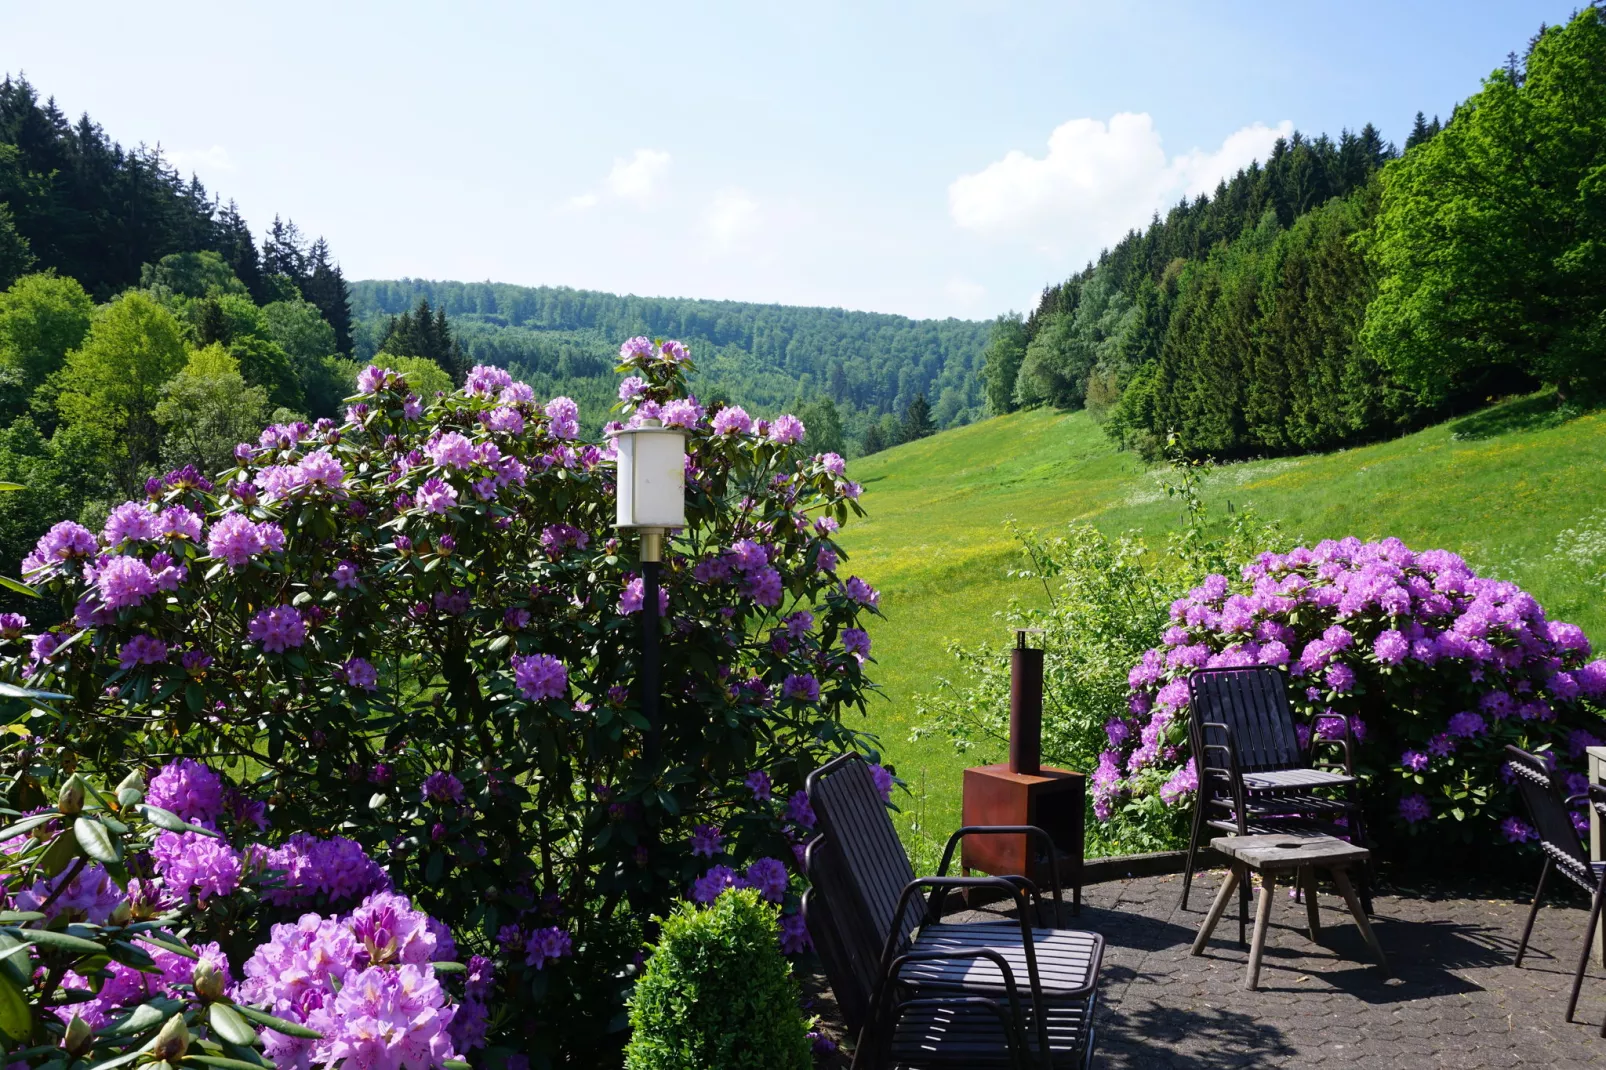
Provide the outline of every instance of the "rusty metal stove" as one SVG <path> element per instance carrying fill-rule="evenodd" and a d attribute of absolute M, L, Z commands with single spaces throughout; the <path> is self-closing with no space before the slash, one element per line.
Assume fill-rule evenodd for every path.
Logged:
<path fill-rule="evenodd" d="M 966 769 L 963 781 L 963 824 L 968 825 L 1034 825 L 1045 829 L 1053 841 L 1061 885 L 1072 888 L 1074 909 L 1079 912 L 1084 838 L 1085 774 L 1041 766 L 1041 740 L 1044 650 L 1027 646 L 1027 630 L 1016 632 L 1016 645 L 1012 651 L 1010 739 L 1007 763 Z M 1031 878 L 1047 894 L 1050 863 L 1039 843 L 1020 835 L 966 837 L 962 842 L 961 864 L 966 872 L 978 871 L 994 875 L 1022 874 Z"/>

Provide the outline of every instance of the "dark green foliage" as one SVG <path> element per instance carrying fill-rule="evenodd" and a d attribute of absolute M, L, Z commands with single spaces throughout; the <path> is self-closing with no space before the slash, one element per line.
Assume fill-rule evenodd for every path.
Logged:
<path fill-rule="evenodd" d="M 391 317 L 376 351 L 397 356 L 413 356 L 433 361 L 448 373 L 455 383 L 462 384 L 470 366 L 462 347 L 454 337 L 444 307 L 438 307 L 432 312 L 428 300 L 421 298 L 415 310 Z"/>
<path fill-rule="evenodd" d="M 984 363 L 979 373 L 984 380 L 989 411 L 996 416 L 1015 410 L 1015 383 L 1026 351 L 1028 336 L 1022 317 L 1016 312 L 998 316 L 994 323 L 983 356 Z"/>
<path fill-rule="evenodd" d="M 6 287 L 31 269 L 35 261 L 27 241 L 16 229 L 9 207 L 0 201 L 0 288 Z"/>
<path fill-rule="evenodd" d="M 631 1038 L 624 1058 L 627 1070 L 807 1070 L 812 1064 L 807 1023 L 799 1009 L 799 990 L 779 949 L 776 912 L 751 889 L 726 891 L 705 911 L 687 903 L 663 922 L 663 934 L 630 1001 Z"/>
<path fill-rule="evenodd" d="M 917 395 L 906 410 L 900 431 L 900 442 L 912 442 L 935 433 L 936 428 L 931 418 L 930 408 L 923 394 Z"/>
<path fill-rule="evenodd" d="M 871 424 L 866 430 L 862 440 L 861 451 L 863 455 L 869 455 L 879 452 L 888 447 L 878 424 Z"/>
<path fill-rule="evenodd" d="M 836 453 L 840 455 L 846 455 L 846 444 L 839 412 L 830 397 L 826 396 L 812 403 L 797 406 L 797 415 L 803 420 L 806 430 L 804 449 L 810 453 Z"/>
<path fill-rule="evenodd" d="M 1526 60 L 1490 74 L 1480 91 L 1458 107 L 1450 126 L 1384 172 L 1382 203 L 1369 247 L 1382 274 L 1377 300 L 1368 312 L 1363 339 L 1387 364 L 1429 398 L 1444 397 L 1460 383 L 1497 370 L 1515 371 L 1557 386 L 1562 394 L 1606 386 L 1606 175 L 1606 14 L 1591 5 L 1564 26 L 1545 29 L 1533 40 Z"/>
<path fill-rule="evenodd" d="M 77 280 L 99 301 L 142 283 L 142 269 L 174 254 L 216 253 L 254 301 L 263 304 L 289 296 L 303 296 L 318 308 L 334 329 L 342 354 L 351 350 L 349 291 L 322 238 L 306 249 L 295 224 L 277 218 L 260 255 L 247 225 L 232 201 L 223 209 L 195 177 L 186 182 L 155 148 L 124 149 L 86 116 L 72 125 L 51 100 L 43 102 L 26 79 L 6 77 L 0 84 L 0 289 L 31 267 L 52 270 Z M 287 295 L 271 278 L 278 273 L 289 279 L 294 291 Z M 18 248 L 32 260 L 21 261 Z"/>

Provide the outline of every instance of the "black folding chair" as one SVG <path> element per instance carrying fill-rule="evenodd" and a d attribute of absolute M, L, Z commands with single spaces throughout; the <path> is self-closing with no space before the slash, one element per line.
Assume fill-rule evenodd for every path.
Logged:
<path fill-rule="evenodd" d="M 1179 907 L 1185 910 L 1205 828 L 1213 828 L 1238 836 L 1306 831 L 1338 836 L 1363 845 L 1365 837 L 1362 810 L 1355 798 L 1352 739 L 1346 719 L 1341 737 L 1327 742 L 1342 749 L 1342 762 L 1312 762 L 1310 751 L 1300 745 L 1283 671 L 1271 668 L 1198 669 L 1188 677 L 1190 704 L 1188 731 L 1198 775 L 1198 787 Z M 1369 881 L 1362 877 L 1362 898 L 1370 912 Z M 1312 748 L 1320 741 L 1313 731 Z M 1337 789 L 1339 797 L 1322 793 Z"/>
<path fill-rule="evenodd" d="M 1023 877 L 915 877 L 867 764 L 854 754 L 833 760 L 810 776 L 807 789 L 821 832 L 806 849 L 805 870 L 811 884 L 804 901 L 805 918 L 849 1028 L 860 1035 L 854 1066 L 1017 1066 L 1060 1067 L 1088 1065 L 1093 1048 L 1092 1019 L 1103 940 L 1098 934 L 1034 925 L 1049 909 L 1034 883 Z M 1016 919 L 955 925 L 942 920 L 949 891 L 985 889 L 998 891 L 1016 903 Z M 948 855 L 961 835 L 1026 834 L 1051 842 L 1043 830 L 1013 826 L 963 830 L 950 840 Z M 1056 877 L 1054 881 L 1054 919 L 1059 921 L 1063 904 Z"/>
<path fill-rule="evenodd" d="M 1569 806 L 1585 799 L 1600 814 L 1606 817 L 1606 788 L 1592 784 L 1585 793 L 1568 796 L 1563 782 L 1538 756 L 1508 744 L 1508 766 L 1539 837 L 1539 845 L 1545 858 L 1516 954 L 1515 965 L 1520 968 L 1550 873 L 1556 870 L 1590 894 L 1592 904 L 1564 1020 L 1572 1022 L 1606 895 L 1606 862 L 1592 861 L 1572 822 Z M 1602 1022 L 1600 1035 L 1606 1038 L 1606 1021 Z"/>

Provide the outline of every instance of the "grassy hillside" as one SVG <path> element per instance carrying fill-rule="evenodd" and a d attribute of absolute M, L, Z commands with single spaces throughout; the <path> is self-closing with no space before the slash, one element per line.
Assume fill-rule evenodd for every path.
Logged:
<path fill-rule="evenodd" d="M 881 588 L 887 618 L 871 631 L 887 700 L 873 705 L 870 723 L 916 796 L 905 802 L 905 838 L 944 837 L 958 822 L 960 770 L 978 759 L 958 757 L 945 739 L 909 742 L 918 696 L 955 668 L 945 644 L 1006 637 L 995 615 L 1012 598 L 1041 598 L 1041 590 L 1005 575 L 1020 557 L 1003 524 L 1006 516 L 1042 530 L 1085 519 L 1110 532 L 1136 529 L 1161 538 L 1176 524 L 1176 508 L 1164 495 L 1157 470 L 1112 449 L 1090 416 L 1039 410 L 990 419 L 853 462 L 850 473 L 864 484 L 868 517 L 843 532 L 853 570 Z M 1443 547 L 1461 554 L 1483 573 L 1518 582 L 1540 599 L 1552 616 L 1581 624 L 1599 645 L 1606 637 L 1606 412 L 1563 418 L 1546 397 L 1520 399 L 1386 443 L 1328 454 L 1226 465 L 1211 472 L 1206 485 L 1212 508 L 1247 506 L 1282 524 L 1290 544 L 1330 537 L 1400 537 L 1415 548 Z"/>

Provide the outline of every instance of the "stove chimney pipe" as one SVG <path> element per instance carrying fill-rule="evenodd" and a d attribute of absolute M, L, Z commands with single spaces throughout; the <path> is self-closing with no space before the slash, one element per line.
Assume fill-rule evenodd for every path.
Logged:
<path fill-rule="evenodd" d="M 1008 760 L 1008 770 L 1015 774 L 1036 776 L 1041 774 L 1041 729 L 1042 723 L 1044 650 L 1027 647 L 1027 630 L 1017 630 L 1017 642 L 1012 651 L 1011 676 L 1010 731 Z"/>

